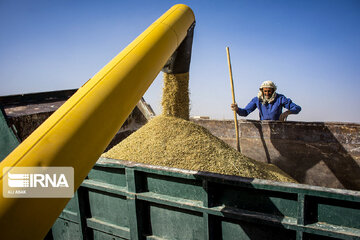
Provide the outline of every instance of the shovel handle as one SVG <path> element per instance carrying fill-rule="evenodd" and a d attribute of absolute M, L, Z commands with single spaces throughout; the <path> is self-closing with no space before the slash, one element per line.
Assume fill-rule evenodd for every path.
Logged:
<path fill-rule="evenodd" d="M 231 87 L 232 94 L 232 98 L 233 104 L 237 103 L 235 101 L 234 82 L 233 84 L 232 68 L 231 65 L 230 56 L 229 47 L 226 47 L 227 56 L 229 71 Z M 235 124 L 236 138 L 236 146 L 238 151 L 240 152 L 239 134 L 238 126 L 237 115 L 235 110 L 234 113 L 234 120 Z"/>

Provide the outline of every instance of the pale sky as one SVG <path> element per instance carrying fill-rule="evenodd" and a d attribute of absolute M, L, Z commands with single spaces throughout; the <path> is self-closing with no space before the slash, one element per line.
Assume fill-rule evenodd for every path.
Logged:
<path fill-rule="evenodd" d="M 237 104 L 243 107 L 256 95 L 261 82 L 272 79 L 278 86 L 278 92 L 283 94 L 302 107 L 300 115 L 290 115 L 289 120 L 299 121 L 352 122 L 360 123 L 359 93 L 360 85 L 360 1 L 340 0 L 276 0 L 170 1 L 126 1 L 104 0 L 100 1 L 82 0 L 75 1 L 65 0 L 52 1 L 0 0 L 0 78 L 1 84 L 0 95 L 5 95 L 78 88 L 97 72 L 168 9 L 175 4 L 184 3 L 193 9 L 196 19 L 190 74 L 190 86 L 191 116 L 209 116 L 214 119 L 232 119 L 233 114 L 229 106 L 231 102 L 231 92 L 225 47 L 230 47 Z M 143 97 L 153 108 L 158 115 L 161 111 L 162 78 L 161 73 Z M 258 119 L 257 109 L 247 118 Z"/>

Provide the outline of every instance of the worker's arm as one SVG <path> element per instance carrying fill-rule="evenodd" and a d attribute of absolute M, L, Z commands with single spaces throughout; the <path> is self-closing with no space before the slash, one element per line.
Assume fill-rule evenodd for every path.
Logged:
<path fill-rule="evenodd" d="M 281 114 L 279 120 L 282 121 L 286 121 L 288 116 L 291 114 L 297 114 L 301 111 L 301 107 L 292 102 L 293 101 L 289 98 L 287 98 L 284 96 L 282 100 L 282 106 L 289 110 Z"/>
<path fill-rule="evenodd" d="M 291 111 L 292 114 L 297 114 L 301 111 L 301 107 L 292 102 L 293 101 L 289 98 L 287 98 L 284 96 L 282 100 L 282 103 L 283 107 Z"/>
<path fill-rule="evenodd" d="M 246 117 L 247 116 L 256 109 L 257 106 L 256 105 L 257 97 L 256 97 L 252 99 L 248 105 L 244 108 L 243 109 L 238 107 L 236 103 L 231 105 L 232 110 L 237 112 L 238 115 Z"/>

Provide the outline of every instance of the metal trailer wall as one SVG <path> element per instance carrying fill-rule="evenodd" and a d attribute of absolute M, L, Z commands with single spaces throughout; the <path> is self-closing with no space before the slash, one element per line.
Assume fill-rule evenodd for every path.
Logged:
<path fill-rule="evenodd" d="M 8 124 L 8 120 L 5 115 L 0 105 L 0 163 L 3 158 L 4 158 L 14 149 L 18 146 L 19 142 L 19 141 L 13 131 L 9 126 Z"/>
<path fill-rule="evenodd" d="M 38 127 L 62 105 L 78 90 L 76 89 L 71 89 L 69 90 L 64 90 L 21 94 L 4 96 L 0 96 L 0 105 L 3 109 L 4 116 L 6 116 L 8 124 L 14 131 L 18 137 L 20 142 L 24 141 L 34 130 Z M 109 146 L 110 147 L 119 142 L 148 122 L 155 114 L 151 107 L 147 104 L 143 98 L 137 103 L 137 104 L 114 138 Z"/>
<path fill-rule="evenodd" d="M 110 159 L 100 158 L 97 163 L 55 223 L 46 239 L 215 239 L 298 239 L 321 239 L 360 239 L 360 192 L 314 187 L 306 185 L 283 183 L 215 174 L 138 164 Z"/>
<path fill-rule="evenodd" d="M 360 190 L 360 124 L 350 123 L 314 122 L 290 122 L 243 120 L 239 122 L 241 152 L 245 155 L 256 160 L 276 165 L 299 182 L 307 184 L 333 188 L 339 188 L 355 190 Z M 235 148 L 236 146 L 235 131 L 233 121 L 221 120 L 211 120 L 193 119 L 192 121 L 206 128 L 216 136 L 220 138 Z"/>

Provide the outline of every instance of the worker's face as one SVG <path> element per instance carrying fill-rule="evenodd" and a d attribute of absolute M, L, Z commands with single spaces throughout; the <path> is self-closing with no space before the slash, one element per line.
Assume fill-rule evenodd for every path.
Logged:
<path fill-rule="evenodd" d="M 274 91 L 272 88 L 263 88 L 262 90 L 265 97 L 267 99 L 271 98 L 272 95 Z"/>

